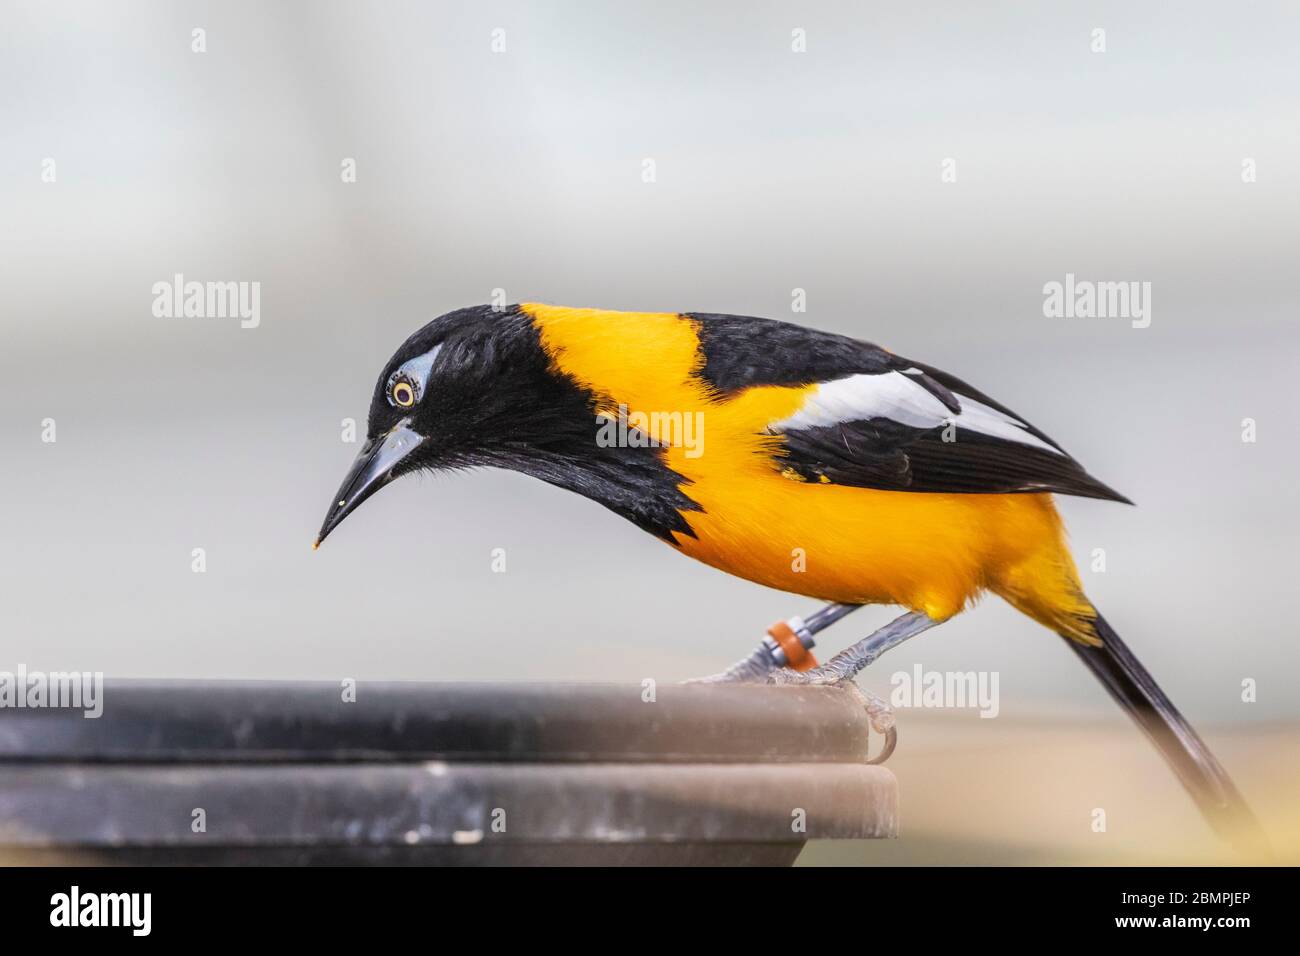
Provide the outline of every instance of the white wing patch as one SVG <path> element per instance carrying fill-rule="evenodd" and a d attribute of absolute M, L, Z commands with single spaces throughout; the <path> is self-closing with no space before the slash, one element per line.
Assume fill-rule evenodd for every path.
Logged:
<path fill-rule="evenodd" d="M 906 374 L 897 371 L 879 374 L 860 374 L 819 384 L 796 414 L 769 425 L 769 430 L 777 433 L 876 418 L 885 418 L 909 427 L 928 429 L 951 423 L 984 435 L 1036 447 L 1060 455 L 1061 451 L 1027 431 L 1025 423 L 964 395 L 954 393 L 962 410 L 955 415 L 934 395 Z"/>

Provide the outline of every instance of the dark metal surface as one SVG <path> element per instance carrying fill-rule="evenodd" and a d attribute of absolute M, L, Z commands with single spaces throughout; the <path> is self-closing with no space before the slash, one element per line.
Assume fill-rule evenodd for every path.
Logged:
<path fill-rule="evenodd" d="M 179 847 L 129 846 L 111 850 L 13 847 L 0 847 L 0 865 L 9 866 L 525 866 L 791 866 L 804 848 L 802 843 L 710 843 L 500 844 L 472 846 L 443 845 L 405 846 L 235 846 Z"/>
<path fill-rule="evenodd" d="M 890 835 L 895 827 L 892 774 L 882 768 L 855 764 L 783 765 L 456 764 L 429 763 L 400 765 L 268 765 L 132 767 L 118 765 L 77 768 L 31 765 L 4 771 L 0 793 L 0 845 L 131 846 L 384 845 L 702 842 L 801 842 L 807 838 L 855 838 Z"/>
<path fill-rule="evenodd" d="M 897 832 L 896 782 L 890 770 L 866 764 L 868 725 L 861 704 L 853 694 L 825 688 L 660 686 L 648 702 L 640 685 L 360 684 L 353 704 L 332 684 L 108 683 L 100 719 L 54 710 L 0 710 L 0 862 L 379 864 L 789 864 L 808 838 L 889 837 Z"/>
<path fill-rule="evenodd" d="M 806 762 L 860 760 L 867 754 L 867 727 L 860 704 L 850 693 L 834 689 L 660 684 L 649 703 L 640 684 L 358 683 L 355 702 L 347 703 L 337 683 L 105 681 L 103 716 L 92 720 L 68 710 L 0 710 L 0 760 L 169 761 L 285 760 L 338 761 L 409 759 L 606 762 L 611 761 Z"/>

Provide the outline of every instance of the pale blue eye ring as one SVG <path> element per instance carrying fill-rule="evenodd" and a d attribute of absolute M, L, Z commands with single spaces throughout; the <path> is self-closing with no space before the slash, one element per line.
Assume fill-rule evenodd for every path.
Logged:
<path fill-rule="evenodd" d="M 431 373 L 432 364 L 443 347 L 440 343 L 427 352 L 406 361 L 391 374 L 387 386 L 387 397 L 392 406 L 410 408 L 421 399 Z"/>

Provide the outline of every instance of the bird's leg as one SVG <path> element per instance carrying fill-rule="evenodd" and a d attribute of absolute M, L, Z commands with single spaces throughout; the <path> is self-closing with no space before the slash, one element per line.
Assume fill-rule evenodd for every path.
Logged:
<path fill-rule="evenodd" d="M 851 682 L 853 677 L 887 650 L 940 623 L 923 612 L 913 611 L 901 616 L 833 657 L 825 664 L 805 671 L 771 670 L 766 676 L 767 683 L 782 684 L 807 684 L 824 685 Z"/>
<path fill-rule="evenodd" d="M 829 604 L 805 620 L 797 616 L 770 626 L 766 637 L 750 655 L 717 674 L 692 680 L 687 683 L 762 683 L 767 681 L 770 673 L 775 670 L 803 666 L 810 669 L 816 667 L 816 661 L 809 651 L 814 645 L 813 635 L 824 629 L 861 606 L 849 604 Z"/>

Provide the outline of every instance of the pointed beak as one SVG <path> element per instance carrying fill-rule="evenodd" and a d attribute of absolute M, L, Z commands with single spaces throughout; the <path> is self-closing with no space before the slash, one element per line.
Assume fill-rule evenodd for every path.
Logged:
<path fill-rule="evenodd" d="M 410 456 L 426 439 L 409 428 L 410 419 L 404 419 L 383 435 L 366 442 L 352 465 L 332 503 L 313 547 L 317 548 L 342 521 L 364 501 L 392 480 L 396 467 Z"/>

